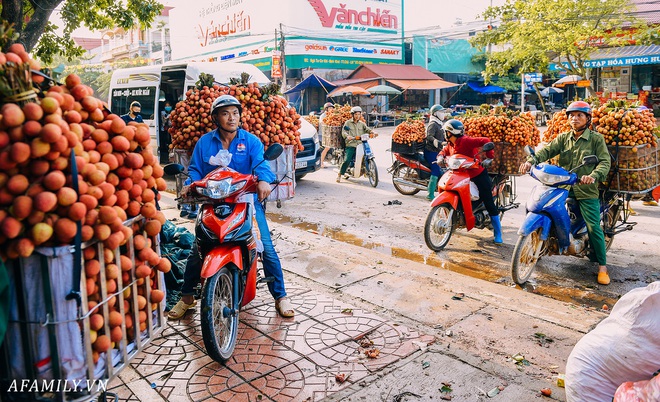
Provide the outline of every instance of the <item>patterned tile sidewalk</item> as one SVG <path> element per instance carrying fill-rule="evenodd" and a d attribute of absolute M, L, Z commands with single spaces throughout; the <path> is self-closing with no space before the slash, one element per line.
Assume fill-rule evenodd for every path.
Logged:
<path fill-rule="evenodd" d="M 288 292 L 297 314 L 295 318 L 283 319 L 276 314 L 273 301 L 265 288 L 260 288 L 255 299 L 240 313 L 239 338 L 234 354 L 225 366 L 213 361 L 206 355 L 202 339 L 198 308 L 177 321 L 170 321 L 161 335 L 131 362 L 132 366 L 166 401 L 318 401 L 419 350 L 419 345 L 433 342 L 434 338 L 417 332 L 329 297 L 289 283 Z M 117 393 L 121 401 L 143 401 L 119 378 L 109 384 L 109 391 Z M 364 352 L 375 348 L 380 352 L 376 358 L 367 358 Z M 341 384 L 335 378 L 335 374 L 344 374 L 347 380 Z"/>

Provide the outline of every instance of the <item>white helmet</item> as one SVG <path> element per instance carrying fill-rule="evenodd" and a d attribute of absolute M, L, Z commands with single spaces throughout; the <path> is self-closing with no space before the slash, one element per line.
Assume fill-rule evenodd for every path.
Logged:
<path fill-rule="evenodd" d="M 353 114 L 357 112 L 363 113 L 362 112 L 362 111 L 361 107 L 357 106 L 355 106 L 351 108 L 350 113 Z"/>

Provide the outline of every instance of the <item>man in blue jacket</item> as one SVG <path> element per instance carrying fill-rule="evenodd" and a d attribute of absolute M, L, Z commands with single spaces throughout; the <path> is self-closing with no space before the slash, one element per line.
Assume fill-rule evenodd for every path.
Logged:
<path fill-rule="evenodd" d="M 229 95 L 221 95 L 213 103 L 210 113 L 218 128 L 202 136 L 195 146 L 188 170 L 189 177 L 187 184 L 201 179 L 218 167 L 209 163 L 210 158 L 216 156 L 220 150 L 227 150 L 232 155 L 228 167 L 244 174 L 250 174 L 254 171 L 259 179 L 256 196 L 259 201 L 266 199 L 271 191 L 270 183 L 276 179 L 268 163 L 262 163 L 264 150 L 263 144 L 256 136 L 240 128 L 242 107 L 237 99 Z M 273 277 L 274 281 L 268 283 L 269 290 L 274 299 L 277 312 L 283 317 L 293 317 L 295 313 L 286 293 L 281 263 L 273 245 L 263 206 L 260 202 L 255 202 L 256 219 L 264 249 L 262 255 L 264 273 L 266 277 Z M 187 261 L 181 299 L 168 314 L 171 319 L 180 319 L 187 310 L 194 307 L 196 303 L 193 297 L 194 289 L 200 280 L 202 264 L 198 251 L 194 249 Z"/>

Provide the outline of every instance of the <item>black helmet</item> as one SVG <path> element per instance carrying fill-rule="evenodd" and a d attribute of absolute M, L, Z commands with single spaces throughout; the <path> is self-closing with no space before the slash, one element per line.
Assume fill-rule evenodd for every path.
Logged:
<path fill-rule="evenodd" d="M 235 106 L 239 109 L 239 114 L 242 114 L 242 106 L 240 102 L 233 96 L 229 95 L 222 95 L 215 99 L 212 105 L 211 110 L 211 116 L 213 116 L 218 109 L 223 107 L 230 106 Z"/>
<path fill-rule="evenodd" d="M 443 129 L 449 134 L 458 137 L 464 135 L 464 125 L 458 120 L 454 119 L 450 119 L 443 125 Z"/>
<path fill-rule="evenodd" d="M 131 109 L 135 106 L 136 106 L 141 108 L 141 104 L 137 101 L 133 101 L 130 105 L 130 109 Z"/>

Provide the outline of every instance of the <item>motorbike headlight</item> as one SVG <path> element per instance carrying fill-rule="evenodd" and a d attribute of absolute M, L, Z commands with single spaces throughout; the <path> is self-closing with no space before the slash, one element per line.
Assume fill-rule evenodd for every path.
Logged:
<path fill-rule="evenodd" d="M 232 194 L 241 189 L 246 185 L 246 181 L 242 181 L 232 184 L 232 178 L 227 178 L 222 180 L 209 180 L 206 187 L 197 187 L 197 192 L 202 195 L 214 199 L 222 199 L 227 197 Z"/>
<path fill-rule="evenodd" d="M 458 169 L 463 164 L 467 162 L 467 159 L 463 158 L 459 158 L 451 157 L 447 162 L 447 167 L 452 170 Z M 466 163 L 465 167 L 468 168 L 474 164 L 474 162 L 470 163 Z"/>
<path fill-rule="evenodd" d="M 571 177 L 568 175 L 561 175 L 551 174 L 547 173 L 542 170 L 537 168 L 532 168 L 532 175 L 538 179 L 542 183 L 546 185 L 550 185 L 551 186 L 557 183 L 568 181 Z"/>

